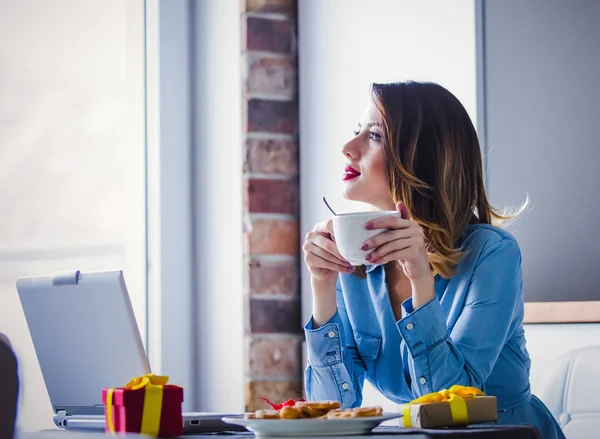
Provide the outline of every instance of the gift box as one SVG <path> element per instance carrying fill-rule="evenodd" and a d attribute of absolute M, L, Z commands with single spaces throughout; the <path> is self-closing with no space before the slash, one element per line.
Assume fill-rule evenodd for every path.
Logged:
<path fill-rule="evenodd" d="M 135 378 L 128 383 L 125 387 L 105 389 L 102 390 L 102 399 L 105 410 L 105 432 L 110 433 L 140 433 L 155 437 L 169 437 L 183 435 L 183 418 L 182 414 L 183 388 L 175 385 L 167 385 L 168 377 L 149 374 L 144 376 Z"/>
<path fill-rule="evenodd" d="M 454 426 L 464 426 L 470 424 L 485 422 L 492 422 L 497 420 L 497 402 L 496 397 L 486 395 L 480 390 L 472 387 L 454 386 L 448 389 L 425 395 L 412 401 L 406 405 L 403 411 L 403 421 L 405 427 L 426 428 L 434 428 Z"/>

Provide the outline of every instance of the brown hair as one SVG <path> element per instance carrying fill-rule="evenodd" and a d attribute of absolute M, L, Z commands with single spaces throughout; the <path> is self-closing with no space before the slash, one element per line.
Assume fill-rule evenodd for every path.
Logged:
<path fill-rule="evenodd" d="M 372 96 L 382 116 L 385 134 L 385 158 L 389 182 L 394 202 L 401 201 L 405 204 L 410 215 L 423 229 L 428 247 L 429 260 L 434 272 L 446 278 L 452 277 L 462 256 L 462 251 L 455 246 L 468 224 L 499 224 L 516 216 L 496 211 L 489 203 L 485 191 L 481 151 L 476 132 L 466 110 L 456 97 L 439 84 L 411 82 L 404 82 L 372 85 Z"/>

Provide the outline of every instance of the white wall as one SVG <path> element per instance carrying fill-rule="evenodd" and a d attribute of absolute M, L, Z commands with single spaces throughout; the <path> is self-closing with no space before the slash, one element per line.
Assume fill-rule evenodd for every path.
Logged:
<path fill-rule="evenodd" d="M 341 198 L 341 169 L 345 161 L 339 150 L 352 133 L 368 99 L 368 87 L 371 82 L 413 79 L 435 81 L 446 87 L 459 98 L 477 126 L 475 9 L 473 0 L 448 2 L 441 0 L 414 1 L 404 0 L 363 0 L 303 0 L 299 5 L 301 185 L 302 236 L 328 214 L 320 198 L 325 195 L 333 206 L 339 210 L 356 209 L 361 207 Z M 545 382 L 545 372 L 549 363 L 568 350 L 587 345 L 600 344 L 600 325 L 527 325 L 528 348 L 532 358 L 532 390 L 539 394 Z M 307 271 L 303 267 L 302 278 L 303 319 L 307 321 L 311 312 L 312 302 Z M 365 403 L 374 402 L 388 404 L 368 385 L 365 394 Z"/>
<path fill-rule="evenodd" d="M 341 195 L 341 174 L 345 160 L 340 151 L 342 146 L 351 136 L 369 99 L 369 84 L 373 82 L 387 82 L 411 79 L 435 81 L 446 87 L 460 99 L 475 122 L 476 109 L 475 20 L 474 2 L 470 0 L 448 2 L 443 0 L 412 1 L 408 0 L 304 0 L 299 3 L 300 128 L 301 180 L 301 237 L 328 214 L 320 198 L 325 195 L 334 209 L 347 210 L 360 207 L 343 199 Z M 312 303 L 308 273 L 303 267 L 302 279 L 303 320 L 307 321 L 311 312 Z M 368 385 L 365 391 L 365 404 L 373 402 L 389 405 Z"/>

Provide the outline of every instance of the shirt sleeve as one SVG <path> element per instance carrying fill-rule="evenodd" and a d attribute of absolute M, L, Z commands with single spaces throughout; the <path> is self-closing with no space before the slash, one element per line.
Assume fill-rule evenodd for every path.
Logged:
<path fill-rule="evenodd" d="M 492 370 L 507 339 L 516 306 L 522 298 L 521 254 L 517 243 L 511 239 L 502 239 L 491 244 L 484 248 L 471 278 L 462 311 L 450 334 L 446 328 L 446 318 L 437 297 L 413 311 L 411 298 L 403 303 L 403 318 L 396 324 L 408 349 L 410 374 L 412 379 L 412 390 L 415 397 L 428 393 L 442 390 L 456 384 L 477 387 L 485 392 L 484 384 Z"/>
<path fill-rule="evenodd" d="M 313 321 L 312 317 L 305 327 L 305 331 L 307 351 L 307 366 L 305 372 L 305 387 L 308 400 L 334 400 L 339 401 L 343 408 L 359 407 L 362 402 L 362 392 L 366 371 L 364 362 L 360 359 L 347 314 L 339 280 L 336 289 L 337 312 L 329 321 L 317 329 L 313 329 Z"/>

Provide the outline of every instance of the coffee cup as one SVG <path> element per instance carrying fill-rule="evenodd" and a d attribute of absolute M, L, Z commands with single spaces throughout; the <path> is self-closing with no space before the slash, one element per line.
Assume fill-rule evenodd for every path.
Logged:
<path fill-rule="evenodd" d="M 364 227 L 369 221 L 383 216 L 394 215 L 400 215 L 399 211 L 370 211 L 366 212 L 359 212 L 334 215 L 333 220 L 334 237 L 338 250 L 343 257 L 354 266 L 367 265 L 373 265 L 364 258 L 374 249 L 365 250 L 360 249 L 364 242 L 371 238 L 388 230 L 389 229 L 380 229 L 368 230 Z"/>

